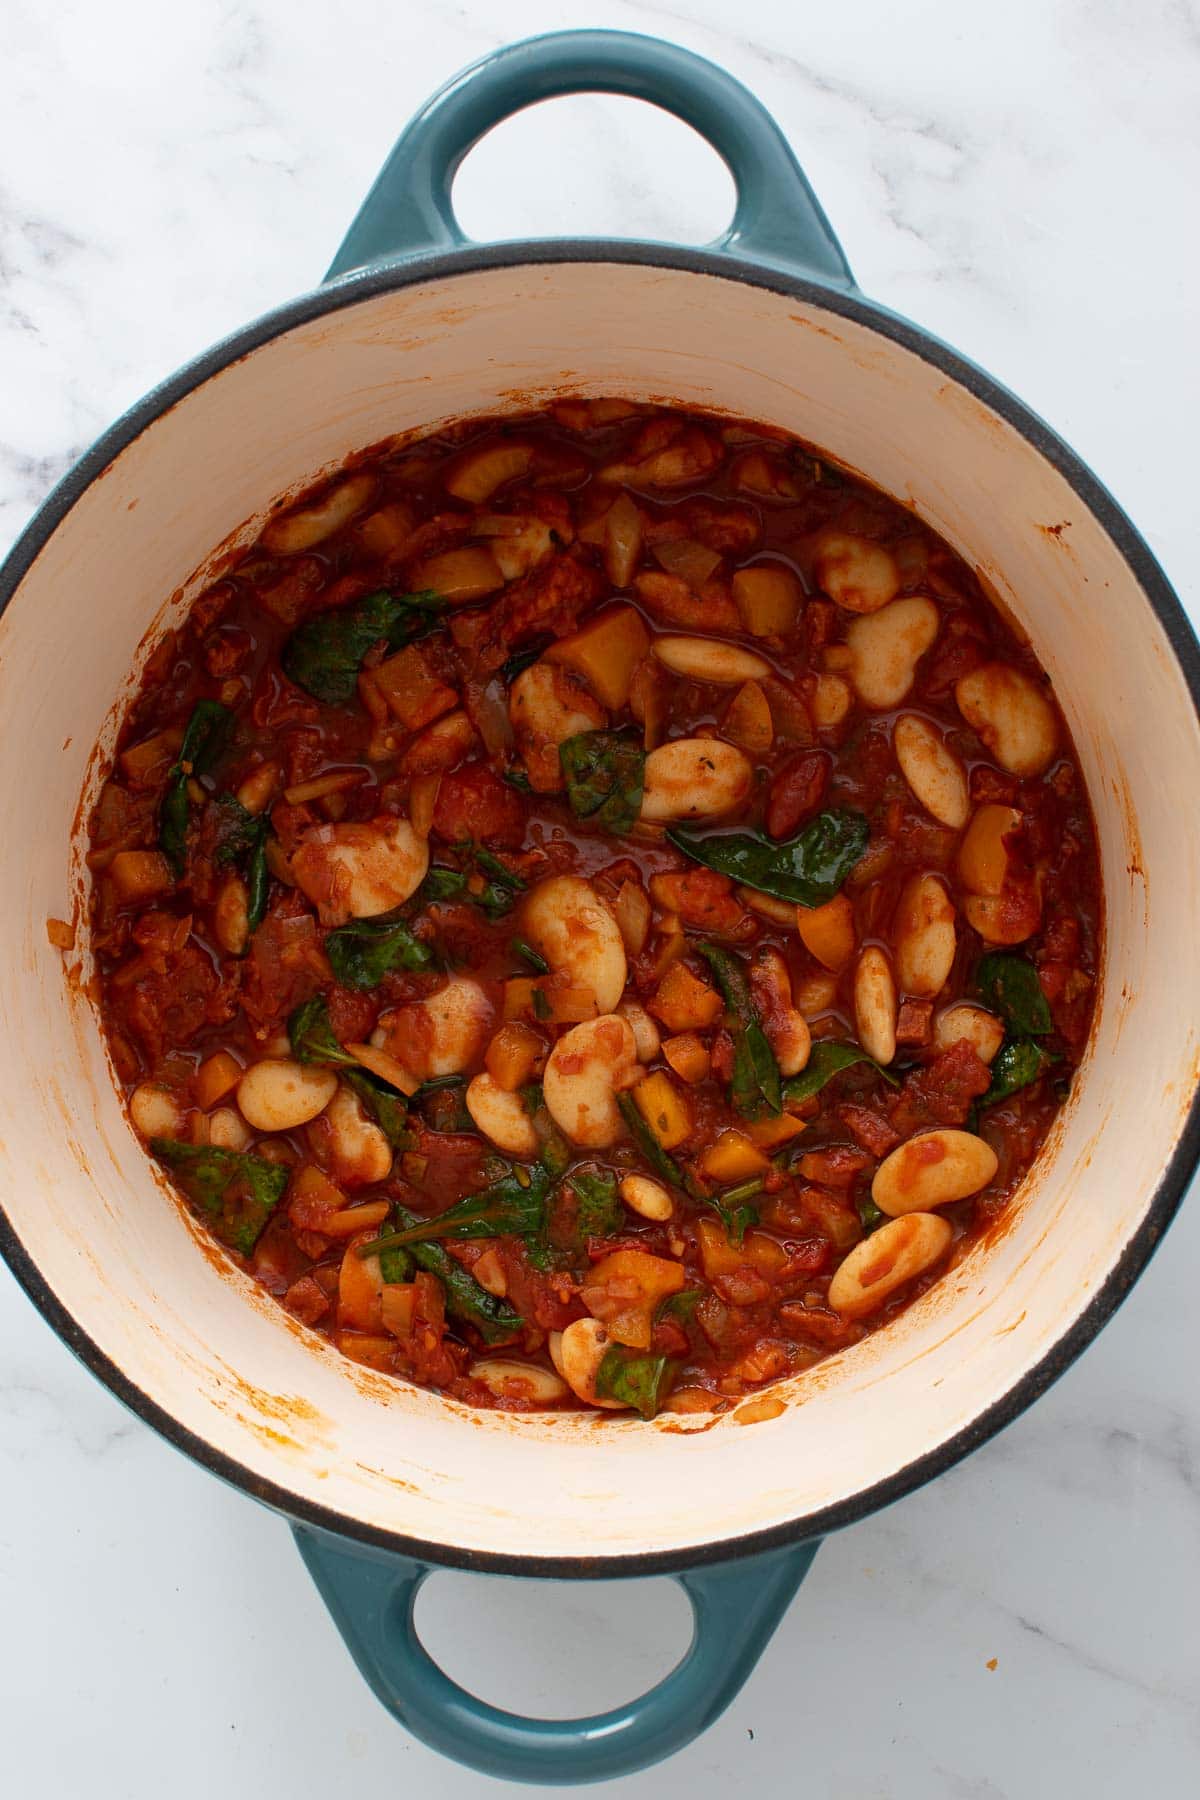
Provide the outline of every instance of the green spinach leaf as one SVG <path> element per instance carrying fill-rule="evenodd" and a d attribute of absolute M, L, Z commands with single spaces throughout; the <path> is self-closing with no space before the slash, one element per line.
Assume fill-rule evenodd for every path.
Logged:
<path fill-rule="evenodd" d="M 510 948 L 514 954 L 524 961 L 538 974 L 544 974 L 549 973 L 549 964 L 544 957 L 522 938 L 515 937 L 510 940 Z"/>
<path fill-rule="evenodd" d="M 423 1241 L 411 1244 L 411 1255 L 416 1264 L 439 1278 L 445 1290 L 446 1308 L 451 1315 L 473 1326 L 488 1344 L 510 1340 L 524 1322 L 504 1301 L 487 1290 L 437 1242 Z M 422 1223 L 419 1215 L 397 1204 L 396 1212 L 401 1225 L 409 1229 Z"/>
<path fill-rule="evenodd" d="M 693 1179 L 687 1176 L 659 1142 L 630 1093 L 626 1092 L 617 1095 L 617 1104 L 622 1117 L 636 1146 L 652 1169 L 664 1180 L 696 1197 L 702 1196 L 703 1191 Z"/>
<path fill-rule="evenodd" d="M 669 1390 L 677 1365 L 665 1356 L 638 1353 L 614 1344 L 605 1354 L 596 1372 L 595 1383 L 597 1394 L 617 1400 L 639 1412 L 643 1419 L 650 1420 L 657 1414 Z"/>
<path fill-rule="evenodd" d="M 577 818 L 591 820 L 617 835 L 627 832 L 639 817 L 643 794 L 646 755 L 639 734 L 630 730 L 598 731 L 580 733 L 559 744 L 559 760 L 565 779 L 568 800 Z"/>
<path fill-rule="evenodd" d="M 415 1220 L 413 1224 L 377 1240 L 378 1247 L 398 1248 L 438 1239 L 469 1239 L 507 1235 L 539 1234 L 545 1223 L 545 1205 L 550 1182 L 547 1172 L 537 1164 L 528 1169 L 522 1167 L 510 1171 L 479 1193 L 468 1196 L 435 1218 Z M 359 1254 L 373 1254 L 376 1244 L 361 1246 Z"/>
<path fill-rule="evenodd" d="M 439 628 L 438 612 L 444 603 L 440 595 L 430 591 L 399 596 L 381 590 L 355 602 L 314 615 L 296 628 L 284 645 L 280 659 L 285 673 L 295 684 L 325 704 L 345 705 L 355 697 L 357 678 L 364 658 L 373 645 L 383 639 L 395 651 Z"/>
<path fill-rule="evenodd" d="M 361 1066 L 342 1045 L 334 1033 L 325 1000 L 318 995 L 295 1009 L 288 1019 L 288 1035 L 293 1055 L 300 1063 L 315 1063 L 338 1068 L 342 1082 L 353 1090 L 394 1148 L 408 1149 L 414 1140 L 408 1126 L 407 1100 Z"/>
<path fill-rule="evenodd" d="M 564 1184 L 572 1190 L 575 1198 L 576 1231 L 581 1240 L 591 1236 L 603 1237 L 616 1235 L 622 1228 L 624 1216 L 618 1193 L 616 1176 L 608 1171 L 580 1169 L 572 1172 Z"/>
<path fill-rule="evenodd" d="M 233 723 L 233 713 L 216 701 L 202 700 L 195 705 L 183 738 L 178 759 L 171 767 L 159 814 L 159 844 L 178 877 L 183 873 L 186 857 L 186 841 L 190 812 L 188 779 L 209 773 L 225 748 Z"/>
<path fill-rule="evenodd" d="M 835 896 L 865 851 L 870 834 L 866 816 L 856 810 L 840 809 L 819 813 L 794 839 L 777 843 L 758 833 L 721 831 L 702 833 L 681 826 L 667 830 L 667 838 L 680 850 L 709 868 L 729 876 L 737 882 L 783 900 L 814 908 Z"/>
<path fill-rule="evenodd" d="M 204 1211 L 216 1236 L 243 1255 L 249 1256 L 288 1184 L 289 1169 L 256 1156 L 208 1146 L 195 1145 L 164 1137 L 151 1138 L 150 1149 L 169 1168 L 185 1192 Z"/>
<path fill-rule="evenodd" d="M 859 1046 L 818 1039 L 813 1043 L 807 1065 L 799 1074 L 789 1079 L 782 1088 L 785 1101 L 794 1102 L 806 1100 L 821 1091 L 834 1076 L 846 1068 L 863 1063 L 871 1065 L 882 1078 L 892 1086 L 898 1085 L 898 1077 L 877 1062 Z"/>
<path fill-rule="evenodd" d="M 715 944 L 703 943 L 696 947 L 712 968 L 726 1004 L 726 1022 L 733 1038 L 734 1058 L 731 1085 L 731 1097 L 735 1109 L 745 1117 L 752 1119 L 768 1114 L 778 1115 L 783 1109 L 779 1068 L 753 1000 L 747 974 L 739 956 Z"/>
<path fill-rule="evenodd" d="M 217 810 L 217 830 L 213 861 L 219 866 L 237 865 L 243 868 L 247 892 L 247 917 L 251 935 L 264 919 L 269 896 L 270 875 L 266 859 L 266 844 L 269 833 L 268 816 L 250 813 L 231 792 L 218 795 L 214 803 Z"/>
<path fill-rule="evenodd" d="M 324 947 L 337 980 L 342 986 L 361 991 L 374 989 L 391 969 L 421 970 L 433 963 L 433 949 L 414 935 L 407 920 L 375 918 L 356 919 L 329 932 L 325 939 Z"/>
<path fill-rule="evenodd" d="M 991 1084 L 978 1102 L 981 1109 L 996 1104 L 1035 1082 L 1045 1070 L 1060 1059 L 1030 1038 L 1006 1038 L 991 1065 Z"/>
<path fill-rule="evenodd" d="M 1000 1014 L 1014 1034 L 1029 1037 L 1046 1035 L 1053 1030 L 1052 1016 L 1035 967 L 1028 958 L 1014 954 L 988 953 L 980 959 L 975 972 L 976 983 L 982 999 Z"/>

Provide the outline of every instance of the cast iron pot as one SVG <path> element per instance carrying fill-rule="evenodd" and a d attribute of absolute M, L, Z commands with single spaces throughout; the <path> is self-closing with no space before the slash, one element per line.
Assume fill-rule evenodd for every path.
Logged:
<path fill-rule="evenodd" d="M 694 55 L 643 37 L 581 31 L 501 50 L 449 83 L 407 128 L 319 290 L 269 314 L 177 374 L 111 429 L 50 497 L 12 554 L 1 577 L 0 907 L 6 923 L 0 989 L 8 1078 L 0 1084 L 3 1253 L 37 1308 L 108 1387 L 176 1446 L 285 1516 L 354 1656 L 384 1704 L 425 1742 L 484 1771 L 529 1782 L 599 1779 L 649 1763 L 692 1739 L 734 1696 L 788 1604 L 824 1533 L 860 1519 L 947 1468 L 1029 1405 L 1097 1333 L 1147 1263 L 1197 1161 L 1197 1010 L 1193 967 L 1200 847 L 1175 798 L 1200 792 L 1197 649 L 1177 601 L 1145 545 L 1093 474 L 1022 404 L 957 354 L 865 298 L 775 123 L 735 81 Z M 272 501 L 387 435 L 529 406 L 563 393 L 658 398 L 767 421 L 816 443 L 910 506 L 978 567 L 1038 649 L 1073 732 L 1097 815 L 1107 906 L 1104 974 L 1090 1050 L 1071 1098 L 997 1240 L 977 1250 L 888 1330 L 781 1386 L 785 1409 L 773 1420 L 480 1415 L 351 1364 L 300 1326 L 209 1246 L 165 1192 L 124 1117 L 82 976 L 48 945 L 44 920 L 83 904 L 79 795 L 93 795 L 133 668 L 208 579 L 212 546 L 250 541 Z M 591 240 L 472 246 L 454 223 L 449 185 L 466 152 L 491 126 L 534 100 L 583 89 L 640 96 L 689 121 L 723 154 L 739 190 L 733 228 L 707 250 Z M 692 1649 L 659 1687 L 605 1716 L 568 1722 L 527 1721 L 478 1702 L 433 1665 L 413 1631 L 413 1597 L 432 1565 L 541 1577 L 677 1575 L 696 1611 Z"/>

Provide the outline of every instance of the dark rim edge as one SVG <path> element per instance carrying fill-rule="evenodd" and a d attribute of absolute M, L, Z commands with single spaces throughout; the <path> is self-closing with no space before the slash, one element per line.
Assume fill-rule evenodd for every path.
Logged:
<path fill-rule="evenodd" d="M 971 361 L 905 319 L 863 298 L 763 265 L 746 263 L 719 253 L 629 241 L 552 239 L 484 246 L 372 267 L 283 305 L 223 340 L 153 389 L 104 433 L 46 498 L 0 568 L 0 614 L 6 609 L 36 557 L 83 494 L 139 435 L 205 380 L 298 325 L 398 288 L 485 270 L 539 263 L 622 263 L 716 276 L 804 301 L 878 332 L 946 374 L 1004 419 L 1055 468 L 1101 525 L 1130 569 L 1166 635 L 1200 718 L 1200 648 L 1180 602 L 1146 543 L 1111 494 L 1048 424 Z M 288 1518 L 381 1551 L 398 1553 L 436 1566 L 549 1579 L 666 1576 L 802 1543 L 849 1526 L 905 1496 L 971 1453 L 1009 1424 L 1061 1376 L 1114 1314 L 1152 1257 L 1179 1206 L 1200 1159 L 1200 1081 L 1173 1151 L 1143 1219 L 1100 1289 L 1041 1360 L 967 1426 L 903 1468 L 842 1502 L 780 1525 L 679 1549 L 620 1555 L 554 1557 L 485 1551 L 428 1542 L 366 1524 L 317 1504 L 254 1472 L 188 1429 L 125 1374 L 81 1327 L 49 1286 L 0 1205 L 0 1253 L 33 1304 L 72 1352 L 121 1402 L 193 1461 Z"/>

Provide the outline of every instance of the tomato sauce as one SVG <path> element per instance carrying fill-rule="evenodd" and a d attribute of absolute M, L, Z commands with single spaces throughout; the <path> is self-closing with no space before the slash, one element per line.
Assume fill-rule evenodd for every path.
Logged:
<path fill-rule="evenodd" d="M 538 415 L 478 423 L 369 452 L 283 511 L 156 649 L 120 730 L 113 769 L 90 818 L 91 930 L 105 1027 L 135 1127 L 218 1238 L 293 1315 L 358 1361 L 481 1407 L 713 1410 L 883 1328 L 1001 1215 L 1038 1152 L 1089 1037 L 1103 909 L 1091 814 L 1071 741 L 1044 672 L 961 559 L 911 513 L 775 429 L 611 401 L 569 401 Z"/>

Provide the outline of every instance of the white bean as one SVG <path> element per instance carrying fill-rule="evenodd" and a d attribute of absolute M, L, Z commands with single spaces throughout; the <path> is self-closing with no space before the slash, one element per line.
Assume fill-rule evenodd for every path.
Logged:
<path fill-rule="evenodd" d="M 915 714 L 906 714 L 897 719 L 893 733 L 893 745 L 900 768 L 913 795 L 934 819 L 956 831 L 966 825 L 970 808 L 967 775 L 962 762 L 931 723 Z"/>
<path fill-rule="evenodd" d="M 1036 888 L 1028 887 L 1019 897 L 966 895 L 963 904 L 963 913 L 967 922 L 987 943 L 1009 947 L 1025 942 L 1039 927 L 1041 914 L 1040 901 Z"/>
<path fill-rule="evenodd" d="M 819 729 L 829 729 L 837 726 L 844 720 L 850 709 L 853 697 L 849 685 L 840 675 L 821 673 L 815 677 L 811 701 L 811 712 L 814 725 Z"/>
<path fill-rule="evenodd" d="M 638 1061 L 643 1064 L 650 1062 L 658 1055 L 661 1043 L 661 1037 L 656 1023 L 643 1006 L 635 1000 L 628 999 L 621 1001 L 615 1010 L 629 1024 L 634 1036 Z"/>
<path fill-rule="evenodd" d="M 961 677 L 954 688 L 959 710 L 1003 768 L 1025 779 L 1042 774 L 1055 753 L 1058 735 L 1054 712 L 1042 689 L 1023 673 L 1008 665 L 992 661 Z"/>
<path fill-rule="evenodd" d="M 291 870 L 299 887 L 316 906 L 323 924 L 342 925 L 350 918 L 369 917 L 395 908 L 411 897 L 424 878 L 429 864 L 428 843 L 416 833 L 408 820 L 387 814 L 367 822 L 322 825 L 305 832 L 291 858 Z"/>
<path fill-rule="evenodd" d="M 964 884 L 972 893 L 982 896 L 999 896 L 1003 892 L 1010 859 L 1005 837 L 1021 828 L 1022 815 L 1016 808 L 989 802 L 978 808 L 958 849 L 958 872 Z"/>
<path fill-rule="evenodd" d="M 308 1123 L 324 1110 L 337 1091 L 337 1076 L 332 1070 L 303 1064 L 287 1059 L 266 1059 L 251 1066 L 240 1079 L 236 1092 L 238 1107 L 249 1125 L 257 1131 L 272 1132 L 287 1131 Z"/>
<path fill-rule="evenodd" d="M 933 998 L 941 991 L 949 977 L 956 953 L 955 908 L 942 880 L 935 874 L 918 874 L 909 878 L 901 892 L 893 925 L 893 936 L 896 973 L 900 991 L 917 998 Z"/>
<path fill-rule="evenodd" d="M 674 1205 L 670 1192 L 659 1182 L 641 1175 L 630 1175 L 623 1178 L 620 1184 L 621 1196 L 626 1205 L 641 1217 L 658 1222 L 666 1221 L 672 1217 Z"/>
<path fill-rule="evenodd" d="M 823 591 L 844 609 L 863 614 L 874 613 L 893 600 L 901 585 L 899 568 L 889 551 L 865 538 L 836 530 L 826 530 L 817 540 L 814 572 Z"/>
<path fill-rule="evenodd" d="M 638 1071 L 635 1038 L 627 1022 L 613 1013 L 574 1026 L 560 1038 L 549 1055 L 543 1075 L 543 1094 L 550 1116 L 573 1143 L 592 1149 L 606 1148 L 621 1138 L 624 1127 L 614 1095 L 633 1083 Z"/>
<path fill-rule="evenodd" d="M 604 727 L 608 714 L 572 672 L 549 661 L 538 661 L 518 675 L 509 691 L 509 718 L 522 751 L 532 787 L 539 792 L 553 792 L 565 786 L 557 747 L 575 735 Z"/>
<path fill-rule="evenodd" d="M 681 738 L 659 746 L 646 757 L 641 818 L 653 822 L 719 817 L 739 807 L 747 798 L 753 786 L 753 767 L 741 750 L 722 740 L 711 738 Z"/>
<path fill-rule="evenodd" d="M 178 1137 L 183 1125 L 183 1113 L 177 1098 L 170 1090 L 148 1083 L 142 1083 L 133 1090 L 129 1100 L 130 1116 L 137 1131 L 144 1137 Z"/>
<path fill-rule="evenodd" d="M 900 1145 L 883 1160 L 872 1179 L 872 1197 L 880 1210 L 894 1217 L 914 1212 L 922 1212 L 966 1198 L 989 1184 L 999 1167 L 996 1153 L 986 1141 L 972 1133 L 954 1128 L 942 1128 L 919 1134 Z"/>
<path fill-rule="evenodd" d="M 581 1318 L 571 1323 L 560 1333 L 550 1333 L 548 1341 L 548 1350 L 555 1367 L 577 1397 L 592 1405 L 608 1409 L 622 1409 L 626 1403 L 609 1397 L 600 1397 L 596 1391 L 595 1382 L 600 1366 L 612 1342 L 602 1324 L 594 1318 Z"/>
<path fill-rule="evenodd" d="M 626 948 L 616 921 L 590 882 L 576 875 L 550 876 L 533 889 L 523 903 L 520 915 L 523 934 L 555 972 L 566 977 L 569 986 L 591 990 L 601 1013 L 612 1013 L 623 993 L 627 974 Z"/>
<path fill-rule="evenodd" d="M 833 1275 L 828 1291 L 829 1306 L 847 1318 L 860 1318 L 879 1308 L 899 1288 L 927 1270 L 945 1254 L 953 1236 L 950 1223 L 934 1214 L 914 1212 L 880 1226 L 872 1235 L 855 1245 Z"/>
<path fill-rule="evenodd" d="M 862 702 L 874 710 L 886 710 L 901 703 L 912 686 L 918 661 L 934 642 L 940 625 L 937 607 L 925 597 L 895 599 L 875 613 L 854 620 L 847 632 L 846 645 L 850 655 L 849 676 Z"/>
<path fill-rule="evenodd" d="M 885 1066 L 893 1060 L 896 1050 L 896 1030 L 898 1013 L 896 988 L 890 964 L 884 951 L 877 946 L 868 946 L 860 954 L 855 971 L 853 991 L 857 1036 L 861 1045 L 876 1061 Z"/>
<path fill-rule="evenodd" d="M 466 976 L 453 976 L 432 995 L 382 1014 L 370 1040 L 421 1081 L 464 1072 L 481 1056 L 491 1028 L 494 1010 L 481 985 Z"/>
<path fill-rule="evenodd" d="M 566 1399 L 570 1391 L 566 1382 L 553 1372 L 542 1367 L 515 1359 L 495 1356 L 478 1359 L 469 1366 L 469 1376 L 487 1387 L 497 1398 L 546 1405 Z"/>
<path fill-rule="evenodd" d="M 935 1049 L 942 1050 L 950 1048 L 959 1041 L 967 1041 L 983 1062 L 990 1064 L 1000 1049 L 1004 1035 L 1004 1026 L 996 1016 L 980 1006 L 967 1002 L 959 1002 L 942 1009 L 934 1018 L 932 1039 Z"/>
<path fill-rule="evenodd" d="M 252 1141 L 252 1134 L 239 1113 L 233 1107 L 221 1107 L 208 1116 L 208 1142 L 215 1147 L 236 1152 L 244 1152 Z"/>
<path fill-rule="evenodd" d="M 374 490 L 374 477 L 366 473 L 354 475 L 337 485 L 319 502 L 271 521 L 262 532 L 262 545 L 273 553 L 290 554 L 306 550 L 330 536 L 344 525 L 364 506 Z"/>
<path fill-rule="evenodd" d="M 695 636 L 663 634 L 652 641 L 653 655 L 669 670 L 686 678 L 718 685 L 740 685 L 746 681 L 762 679 L 771 673 L 770 665 L 761 657 L 732 643 Z"/>
<path fill-rule="evenodd" d="M 229 955 L 240 957 L 246 949 L 249 937 L 248 891 L 244 882 L 238 874 L 229 874 L 220 884 L 213 907 L 214 934 L 220 947 Z"/>
<path fill-rule="evenodd" d="M 765 948 L 756 952 L 751 967 L 751 986 L 763 1020 L 764 1029 L 782 1075 L 789 1078 L 800 1073 L 807 1065 L 811 1051 L 811 1036 L 806 1017 L 793 1006 L 791 982 L 786 963 L 777 950 Z"/>
<path fill-rule="evenodd" d="M 519 1093 L 502 1089 L 490 1074 L 483 1072 L 473 1077 L 466 1089 L 465 1105 L 477 1129 L 506 1154 L 519 1157 L 531 1157 L 537 1154 L 539 1139 Z"/>
<path fill-rule="evenodd" d="M 367 1116 L 354 1092 L 341 1083 L 313 1130 L 324 1128 L 324 1142 L 333 1181 L 344 1187 L 370 1185 L 387 1179 L 393 1165 L 393 1152 L 387 1137 L 377 1124 Z"/>

